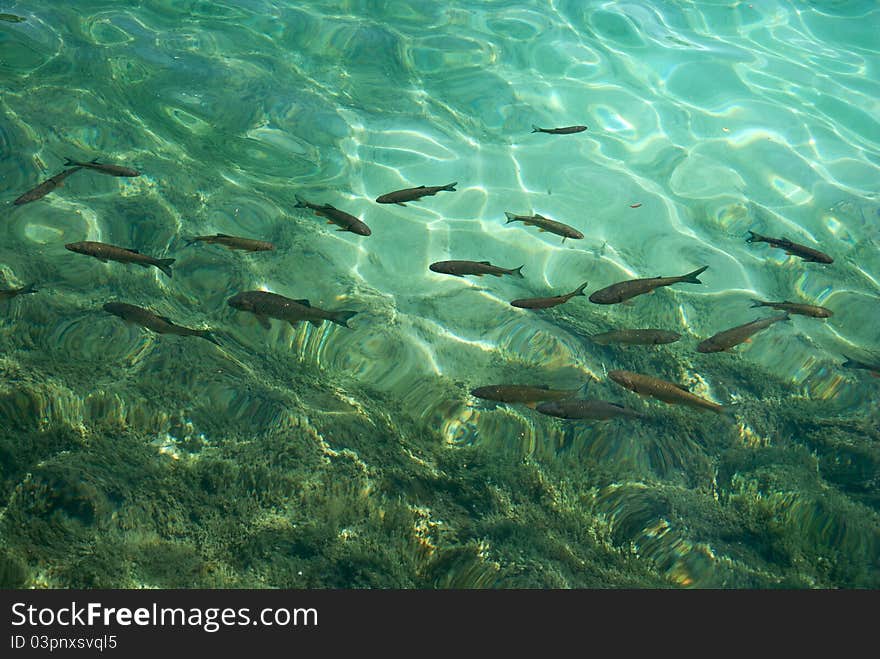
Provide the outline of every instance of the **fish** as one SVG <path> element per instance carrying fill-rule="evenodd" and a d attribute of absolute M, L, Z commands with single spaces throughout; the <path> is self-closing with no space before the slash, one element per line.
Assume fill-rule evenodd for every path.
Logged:
<path fill-rule="evenodd" d="M 8 13 L 0 13 L 0 20 L 7 22 L 17 23 L 20 22 L 24 22 L 26 19 L 23 17 Z"/>
<path fill-rule="evenodd" d="M 366 224 L 356 217 L 346 212 L 340 210 L 329 204 L 319 205 L 309 202 L 297 195 L 296 196 L 297 201 L 296 208 L 308 208 L 314 211 L 316 215 L 328 218 L 328 224 L 335 224 L 341 227 L 338 231 L 348 231 L 363 236 L 367 236 L 371 235 L 371 230 Z"/>
<path fill-rule="evenodd" d="M 510 304 L 515 307 L 527 309 L 543 309 L 553 307 L 564 303 L 574 296 L 581 296 L 585 295 L 583 291 L 589 282 L 584 282 L 581 286 L 569 293 L 557 296 L 541 298 L 530 298 L 513 300 Z"/>
<path fill-rule="evenodd" d="M 597 304 L 612 304 L 619 303 L 639 295 L 651 292 L 657 288 L 680 283 L 703 284 L 697 277 L 709 267 L 704 266 L 694 271 L 681 276 L 646 278 L 623 281 L 599 290 L 590 295 L 589 300 Z"/>
<path fill-rule="evenodd" d="M 182 336 L 196 336 L 207 340 L 219 346 L 220 344 L 209 330 L 203 330 L 193 329 L 177 325 L 167 317 L 160 316 L 147 309 L 126 303 L 120 302 L 110 302 L 103 305 L 104 310 L 122 319 L 128 324 L 136 324 L 161 334 L 174 334 Z"/>
<path fill-rule="evenodd" d="M 790 320 L 790 315 L 786 312 L 779 315 L 757 320 L 722 331 L 703 341 L 697 347 L 697 352 L 708 353 L 726 351 L 741 343 L 749 341 L 751 336 L 777 322 Z"/>
<path fill-rule="evenodd" d="M 203 242 L 209 244 L 219 244 L 231 249 L 243 250 L 253 252 L 274 250 L 275 246 L 270 242 L 240 237 L 236 237 L 221 233 L 214 234 L 216 235 L 195 236 L 187 240 L 187 245 L 191 245 L 197 242 Z"/>
<path fill-rule="evenodd" d="M 655 398 L 669 404 L 679 404 L 701 409 L 709 410 L 718 413 L 726 413 L 727 409 L 723 406 L 695 395 L 682 386 L 654 377 L 623 370 L 613 370 L 607 374 L 614 382 L 638 394 Z"/>
<path fill-rule="evenodd" d="M 536 406 L 536 411 L 543 414 L 565 419 L 584 419 L 607 420 L 619 417 L 646 418 L 645 414 L 639 412 L 615 403 L 601 400 L 571 399 L 544 402 Z"/>
<path fill-rule="evenodd" d="M 581 125 L 569 126 L 565 127 L 548 129 L 540 128 L 533 124 L 532 129 L 533 127 L 532 133 L 540 132 L 550 134 L 570 134 L 582 132 L 588 130 L 588 126 Z"/>
<path fill-rule="evenodd" d="M 396 191 L 381 195 L 376 200 L 377 203 L 394 204 L 405 206 L 404 202 L 417 200 L 425 196 L 432 196 L 441 191 L 456 191 L 455 187 L 458 183 L 454 182 L 443 186 L 427 186 L 422 185 L 415 188 L 409 188 Z"/>
<path fill-rule="evenodd" d="M 514 222 L 521 221 L 527 226 L 537 226 L 541 232 L 549 232 L 563 237 L 563 243 L 566 238 L 577 239 L 581 239 L 585 237 L 580 231 L 566 224 L 536 214 L 529 216 L 516 215 L 509 212 L 505 212 L 507 219 L 507 224 Z"/>
<path fill-rule="evenodd" d="M 33 283 L 20 288 L 0 289 L 0 301 L 11 299 L 19 295 L 34 293 L 38 291 Z"/>
<path fill-rule="evenodd" d="M 540 386 L 522 385 L 507 385 L 501 384 L 478 387 L 470 391 L 471 395 L 478 398 L 505 403 L 521 403 L 533 408 L 538 402 L 571 398 L 577 395 L 579 390 L 557 390 L 551 389 L 545 385 Z"/>
<path fill-rule="evenodd" d="M 466 275 L 482 276 L 487 274 L 500 277 L 506 274 L 513 275 L 523 278 L 521 271 L 524 266 L 519 266 L 518 268 L 508 269 L 493 265 L 488 261 L 480 261 L 480 262 L 461 260 L 452 260 L 448 261 L 441 261 L 430 264 L 429 269 L 434 272 L 462 277 Z"/>
<path fill-rule="evenodd" d="M 35 201 L 45 196 L 57 188 L 62 186 L 65 179 L 83 168 L 81 167 L 74 167 L 74 168 L 63 171 L 42 182 L 37 186 L 21 195 L 13 201 L 13 205 L 21 205 Z"/>
<path fill-rule="evenodd" d="M 778 302 L 768 302 L 756 299 L 752 299 L 751 308 L 760 307 L 770 307 L 781 311 L 785 311 L 789 313 L 809 316 L 817 318 L 828 318 L 834 315 L 832 311 L 824 307 L 798 303 L 793 303 L 788 301 Z"/>
<path fill-rule="evenodd" d="M 87 162 L 81 162 L 75 161 L 68 157 L 63 165 L 89 168 L 100 172 L 106 174 L 119 177 L 136 177 L 142 175 L 139 171 L 134 169 L 118 165 L 110 164 L 98 163 L 97 158 Z"/>
<path fill-rule="evenodd" d="M 846 368 L 867 370 L 873 377 L 880 377 L 880 364 L 870 364 L 858 361 L 844 355 L 846 362 L 842 363 L 842 367 Z"/>
<path fill-rule="evenodd" d="M 349 327 L 348 322 L 358 312 L 347 310 L 328 311 L 312 306 L 308 299 L 291 299 L 279 294 L 258 290 L 253 290 L 239 293 L 228 299 L 228 304 L 238 310 L 253 313 L 262 326 L 267 329 L 271 327 L 269 317 L 288 322 L 295 327 L 298 322 L 307 321 L 319 327 L 325 319 L 345 327 Z"/>
<path fill-rule="evenodd" d="M 749 236 L 745 241 L 749 243 L 758 242 L 765 242 L 774 247 L 785 250 L 786 254 L 796 256 L 805 261 L 823 263 L 828 264 L 833 263 L 833 258 L 827 254 L 813 248 L 793 242 L 787 238 L 772 238 L 761 235 L 749 230 Z"/>
<path fill-rule="evenodd" d="M 167 277 L 172 277 L 171 264 L 175 263 L 175 258 L 160 259 L 145 255 L 136 250 L 120 247 L 105 243 L 93 241 L 85 241 L 65 244 L 65 248 L 74 252 L 94 257 L 103 262 L 111 260 L 123 263 L 133 263 L 142 267 L 154 266 L 161 270 Z"/>
<path fill-rule="evenodd" d="M 655 345 L 672 343 L 678 341 L 682 336 L 677 333 L 660 329 L 624 329 L 610 331 L 593 335 L 589 337 L 593 342 L 601 345 L 618 344 L 649 345 Z"/>

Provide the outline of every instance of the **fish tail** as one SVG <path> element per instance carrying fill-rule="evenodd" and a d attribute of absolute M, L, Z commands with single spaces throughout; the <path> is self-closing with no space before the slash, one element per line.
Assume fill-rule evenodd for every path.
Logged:
<path fill-rule="evenodd" d="M 75 161 L 68 157 L 65 157 L 64 167 L 65 166 L 79 166 L 79 163 Z"/>
<path fill-rule="evenodd" d="M 748 230 L 749 236 L 745 241 L 749 243 L 766 241 L 766 237 L 750 230 Z"/>
<path fill-rule="evenodd" d="M 543 132 L 541 128 L 540 128 L 536 125 L 533 124 L 532 127 L 532 133 L 541 132 Z"/>
<path fill-rule="evenodd" d="M 505 216 L 508 218 L 506 223 L 509 223 L 517 221 L 515 214 L 510 212 L 505 211 Z"/>
<path fill-rule="evenodd" d="M 221 345 L 211 331 L 207 330 L 201 330 L 197 331 L 196 335 L 209 341 L 213 343 L 218 346 Z"/>
<path fill-rule="evenodd" d="M 704 272 L 709 266 L 704 266 L 692 272 L 682 276 L 681 281 L 685 283 L 702 284 L 702 282 L 698 279 L 698 275 Z"/>
<path fill-rule="evenodd" d="M 577 295 L 583 296 L 585 295 L 584 291 L 586 287 L 588 284 L 588 282 L 585 282 L 575 290 L 572 294 L 572 296 L 579 296 Z"/>
<path fill-rule="evenodd" d="M 441 188 L 441 189 L 445 191 L 456 191 L 455 186 L 459 183 L 457 182 L 453 182 Z"/>
<path fill-rule="evenodd" d="M 514 274 L 521 278 L 525 278 L 521 271 L 524 266 L 525 265 L 522 265 L 517 268 L 511 270 L 511 274 Z"/>
<path fill-rule="evenodd" d="M 297 203 L 294 207 L 299 208 L 308 207 L 308 202 L 299 195 L 295 193 L 295 197 L 297 201 Z"/>
<path fill-rule="evenodd" d="M 330 320 L 335 323 L 339 324 L 345 327 L 349 327 L 348 321 L 355 316 L 358 312 L 354 311 L 344 310 L 339 310 L 341 311 L 334 312 Z"/>
<path fill-rule="evenodd" d="M 169 277 L 172 277 L 172 271 L 170 266 L 177 260 L 173 258 L 168 259 L 158 259 L 155 264 L 161 271 Z"/>
<path fill-rule="evenodd" d="M 759 307 L 768 306 L 767 303 L 761 300 L 757 299 L 752 299 L 750 300 L 754 303 L 749 307 L 752 308 Z"/>
<path fill-rule="evenodd" d="M 842 365 L 842 367 L 853 367 L 855 366 L 857 362 L 851 358 L 845 355 L 843 355 L 844 359 L 846 360 Z"/>
<path fill-rule="evenodd" d="M 190 246 L 198 242 L 199 242 L 197 238 L 193 236 L 194 237 L 183 237 L 184 241 L 186 242 L 186 246 Z"/>

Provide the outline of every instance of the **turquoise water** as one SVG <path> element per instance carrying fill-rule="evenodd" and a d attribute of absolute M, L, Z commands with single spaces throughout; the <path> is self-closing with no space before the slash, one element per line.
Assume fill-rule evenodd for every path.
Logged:
<path fill-rule="evenodd" d="M 843 368 L 844 357 L 880 364 L 880 74 L 880 8 L 872 1 L 468 2 L 129 2 L 31 0 L 0 5 L 21 22 L 0 21 L 1 289 L 35 284 L 39 292 L 0 302 L 0 577 L 14 587 L 876 587 L 880 586 L 880 381 L 865 370 Z M 626 405 L 650 417 L 597 423 L 555 420 L 521 405 L 488 405 L 467 393 L 476 386 L 501 383 L 547 385 Z M 624 279 L 683 274 L 704 265 L 703 285 L 675 285 L 620 305 L 596 305 L 579 296 L 546 312 L 513 309 L 511 299 L 564 294 L 588 280 L 587 293 Z M 240 291 L 265 289 L 327 309 L 355 309 L 350 326 L 272 321 L 270 330 L 225 302 Z M 771 327 L 731 353 L 701 354 L 694 347 L 718 331 L 768 315 L 751 298 L 817 303 L 835 312 L 827 321 L 801 316 Z M 618 368 L 686 384 L 694 393 L 732 407 L 733 418 L 638 397 L 606 377 Z M 183 326 L 212 330 L 221 344 L 143 330 L 101 310 L 111 300 L 145 306 Z M 143 172 L 134 179 L 81 171 L 43 199 L 17 207 L 11 200 L 62 170 L 65 157 L 123 164 Z M 107 242 L 175 261 L 173 275 L 73 254 L 63 244 L 86 240 Z M 657 327 L 681 333 L 682 341 L 662 346 L 597 346 L 589 335 L 625 327 Z M 524 278 L 452 277 L 428 271 L 430 262 L 466 258 L 523 270 Z M 342 232 L 297 205 L 296 195 L 348 211 L 371 227 L 369 237 Z M 832 265 L 806 262 L 762 243 L 746 244 L 748 230 L 809 245 L 835 257 Z M 542 214 L 580 229 L 585 239 L 568 240 L 505 220 L 505 212 Z M 247 254 L 185 239 L 220 232 L 274 242 L 274 252 Z M 394 189 L 455 182 L 458 189 L 397 207 L 373 202 Z M 574 135 L 546 135 L 531 128 L 588 125 Z"/>

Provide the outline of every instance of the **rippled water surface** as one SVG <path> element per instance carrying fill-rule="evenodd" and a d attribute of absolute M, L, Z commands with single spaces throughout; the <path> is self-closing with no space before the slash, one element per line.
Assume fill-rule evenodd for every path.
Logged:
<path fill-rule="evenodd" d="M 880 9 L 873 0 L 592 2 L 264 1 L 141 0 L 0 3 L 0 186 L 0 290 L 35 284 L 38 292 L 0 301 L 0 581 L 7 587 L 564 587 L 880 588 L 880 381 L 867 369 L 843 368 L 846 359 L 880 365 Z M 557 420 L 520 404 L 489 404 L 468 394 L 473 387 L 500 383 L 546 385 L 625 405 L 647 416 L 601 422 Z M 581 296 L 543 312 L 513 308 L 511 299 L 567 294 L 587 280 L 587 294 L 624 279 L 685 274 L 703 266 L 702 285 L 676 284 L 622 304 L 598 305 Z M 349 325 L 271 322 L 270 328 L 226 303 L 236 292 L 268 290 L 324 309 L 357 311 Z M 808 302 L 834 311 L 827 321 L 796 314 L 729 352 L 700 354 L 696 344 L 717 332 L 772 313 L 751 300 Z M 636 396 L 607 377 L 617 368 L 662 378 L 729 407 L 723 415 Z M 13 206 L 15 198 L 61 170 L 66 157 L 135 166 L 143 175 L 126 179 L 84 169 L 39 201 Z M 219 343 L 150 331 L 102 310 L 112 300 L 143 306 L 186 327 L 211 330 Z M 172 274 L 75 254 L 63 245 L 88 239 L 175 260 Z M 676 331 L 682 340 L 664 346 L 598 345 L 591 334 L 641 326 Z M 472 259 L 521 270 L 524 277 L 456 277 L 429 271 L 432 261 Z M 369 237 L 343 231 L 297 204 L 297 198 L 346 210 L 370 226 Z M 809 262 L 747 237 L 749 230 L 813 247 L 834 257 L 831 264 Z M 187 239 L 216 232 L 272 241 L 272 252 L 245 253 Z M 505 213 L 543 215 L 576 227 L 585 238 L 568 239 L 505 219 Z M 453 183 L 457 188 L 401 205 L 375 203 L 379 195 L 403 188 Z M 573 124 L 589 130 L 564 136 L 531 131 Z"/>

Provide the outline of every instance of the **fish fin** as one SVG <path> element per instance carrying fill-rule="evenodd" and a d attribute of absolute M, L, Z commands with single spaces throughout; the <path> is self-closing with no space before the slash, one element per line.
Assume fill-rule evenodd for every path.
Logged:
<path fill-rule="evenodd" d="M 572 292 L 571 296 L 583 296 L 585 295 L 584 291 L 586 287 L 588 284 L 588 282 L 584 282 L 583 284 L 579 286 L 576 290 Z"/>
<path fill-rule="evenodd" d="M 505 216 L 508 218 L 506 223 L 516 222 L 516 217 L 513 213 L 505 211 Z"/>
<path fill-rule="evenodd" d="M 751 343 L 752 341 L 753 340 L 749 337 L 744 340 L 743 343 Z"/>
<path fill-rule="evenodd" d="M 537 406 L 538 405 L 538 401 L 530 401 L 523 404 L 527 407 L 534 410 Z"/>
<path fill-rule="evenodd" d="M 565 244 L 564 243 L 566 239 L 566 236 L 563 236 L 561 243 L 561 244 Z"/>
<path fill-rule="evenodd" d="M 174 325 L 174 323 L 169 317 L 165 316 L 157 316 L 159 319 L 171 325 Z"/>
<path fill-rule="evenodd" d="M 546 229 L 543 228 L 539 228 L 539 232 L 546 232 Z"/>
<path fill-rule="evenodd" d="M 222 233 L 218 233 L 214 235 L 216 236 L 214 237 L 225 238 L 231 238 L 232 236 Z"/>
<path fill-rule="evenodd" d="M 107 263 L 108 261 L 108 259 L 98 256 L 93 257 L 95 258 L 103 263 Z"/>
<path fill-rule="evenodd" d="M 19 291 L 18 295 L 25 294 L 29 294 L 34 293 L 39 291 L 35 288 L 35 284 L 32 283 L 25 286 Z"/>
<path fill-rule="evenodd" d="M 257 319 L 263 328 L 267 329 L 271 329 L 271 324 L 269 319 L 266 315 L 262 314 L 255 314 Z"/>
<path fill-rule="evenodd" d="M 542 129 L 537 126 L 533 124 L 532 127 L 532 133 L 541 132 L 543 132 L 543 129 Z"/>
<path fill-rule="evenodd" d="M 135 266 L 136 265 L 140 267 L 146 268 L 150 267 L 150 264 L 149 263 L 139 262 L 135 262 Z"/>
<path fill-rule="evenodd" d="M 348 321 L 355 316 L 359 312 L 347 310 L 341 310 L 333 313 L 330 319 L 333 322 L 341 325 L 345 327 L 349 327 Z"/>
<path fill-rule="evenodd" d="M 311 319 L 307 322 L 309 322 L 314 326 L 321 326 L 321 325 L 323 321 L 319 319 Z M 295 327 L 295 322 L 297 321 L 290 321 L 293 326 Z"/>
<path fill-rule="evenodd" d="M 751 308 L 759 307 L 768 306 L 764 301 L 757 299 L 751 299 L 752 304 L 753 303 L 750 307 Z"/>
<path fill-rule="evenodd" d="M 517 268 L 513 269 L 510 274 L 516 274 L 519 278 L 524 278 L 524 276 L 521 271 L 524 266 L 525 265 L 522 265 Z"/>
<path fill-rule="evenodd" d="M 169 277 L 172 277 L 172 271 L 170 266 L 177 260 L 173 258 L 168 259 L 159 259 L 155 264 L 161 271 Z"/>
<path fill-rule="evenodd" d="M 88 162 L 91 164 L 98 164 L 98 162 L 99 158 L 94 158 L 90 161 Z"/>
<path fill-rule="evenodd" d="M 396 202 L 397 205 L 404 207 L 406 207 L 406 204 L 402 202 Z"/>
<path fill-rule="evenodd" d="M 141 254 L 140 253 L 138 250 L 130 248 L 123 248 L 127 251 L 131 253 L 137 254 Z"/>
<path fill-rule="evenodd" d="M 295 197 L 297 201 L 296 208 L 308 207 L 308 202 L 297 194 L 295 194 Z"/>
<path fill-rule="evenodd" d="M 337 210 L 334 206 L 328 203 L 326 203 L 321 207 L 328 210 Z"/>
<path fill-rule="evenodd" d="M 294 302 L 306 307 L 311 307 L 310 301 L 307 299 L 296 299 L 298 300 L 294 300 Z"/>
<path fill-rule="evenodd" d="M 692 272 L 682 276 L 681 280 L 683 283 L 687 283 L 702 284 L 702 283 L 697 277 L 707 269 L 708 265 L 700 268 Z"/>
<path fill-rule="evenodd" d="M 198 237 L 192 237 L 188 238 L 184 237 L 185 243 L 186 241 L 186 246 L 190 246 L 200 241 Z"/>
<path fill-rule="evenodd" d="M 75 161 L 68 157 L 65 157 L 64 167 L 65 166 L 79 166 L 79 163 Z"/>
<path fill-rule="evenodd" d="M 749 236 L 746 240 L 748 243 L 764 241 L 765 237 L 748 229 Z"/>
<path fill-rule="evenodd" d="M 675 387 L 683 391 L 690 393 L 690 391 L 686 386 L 676 383 L 672 383 Z"/>
<path fill-rule="evenodd" d="M 457 182 L 453 182 L 451 183 L 446 185 L 441 188 L 441 190 L 448 191 L 456 191 L 455 186 L 459 183 Z"/>
<path fill-rule="evenodd" d="M 214 335 L 208 330 L 202 330 L 196 335 L 207 340 L 213 343 L 218 346 L 221 345 Z"/>

